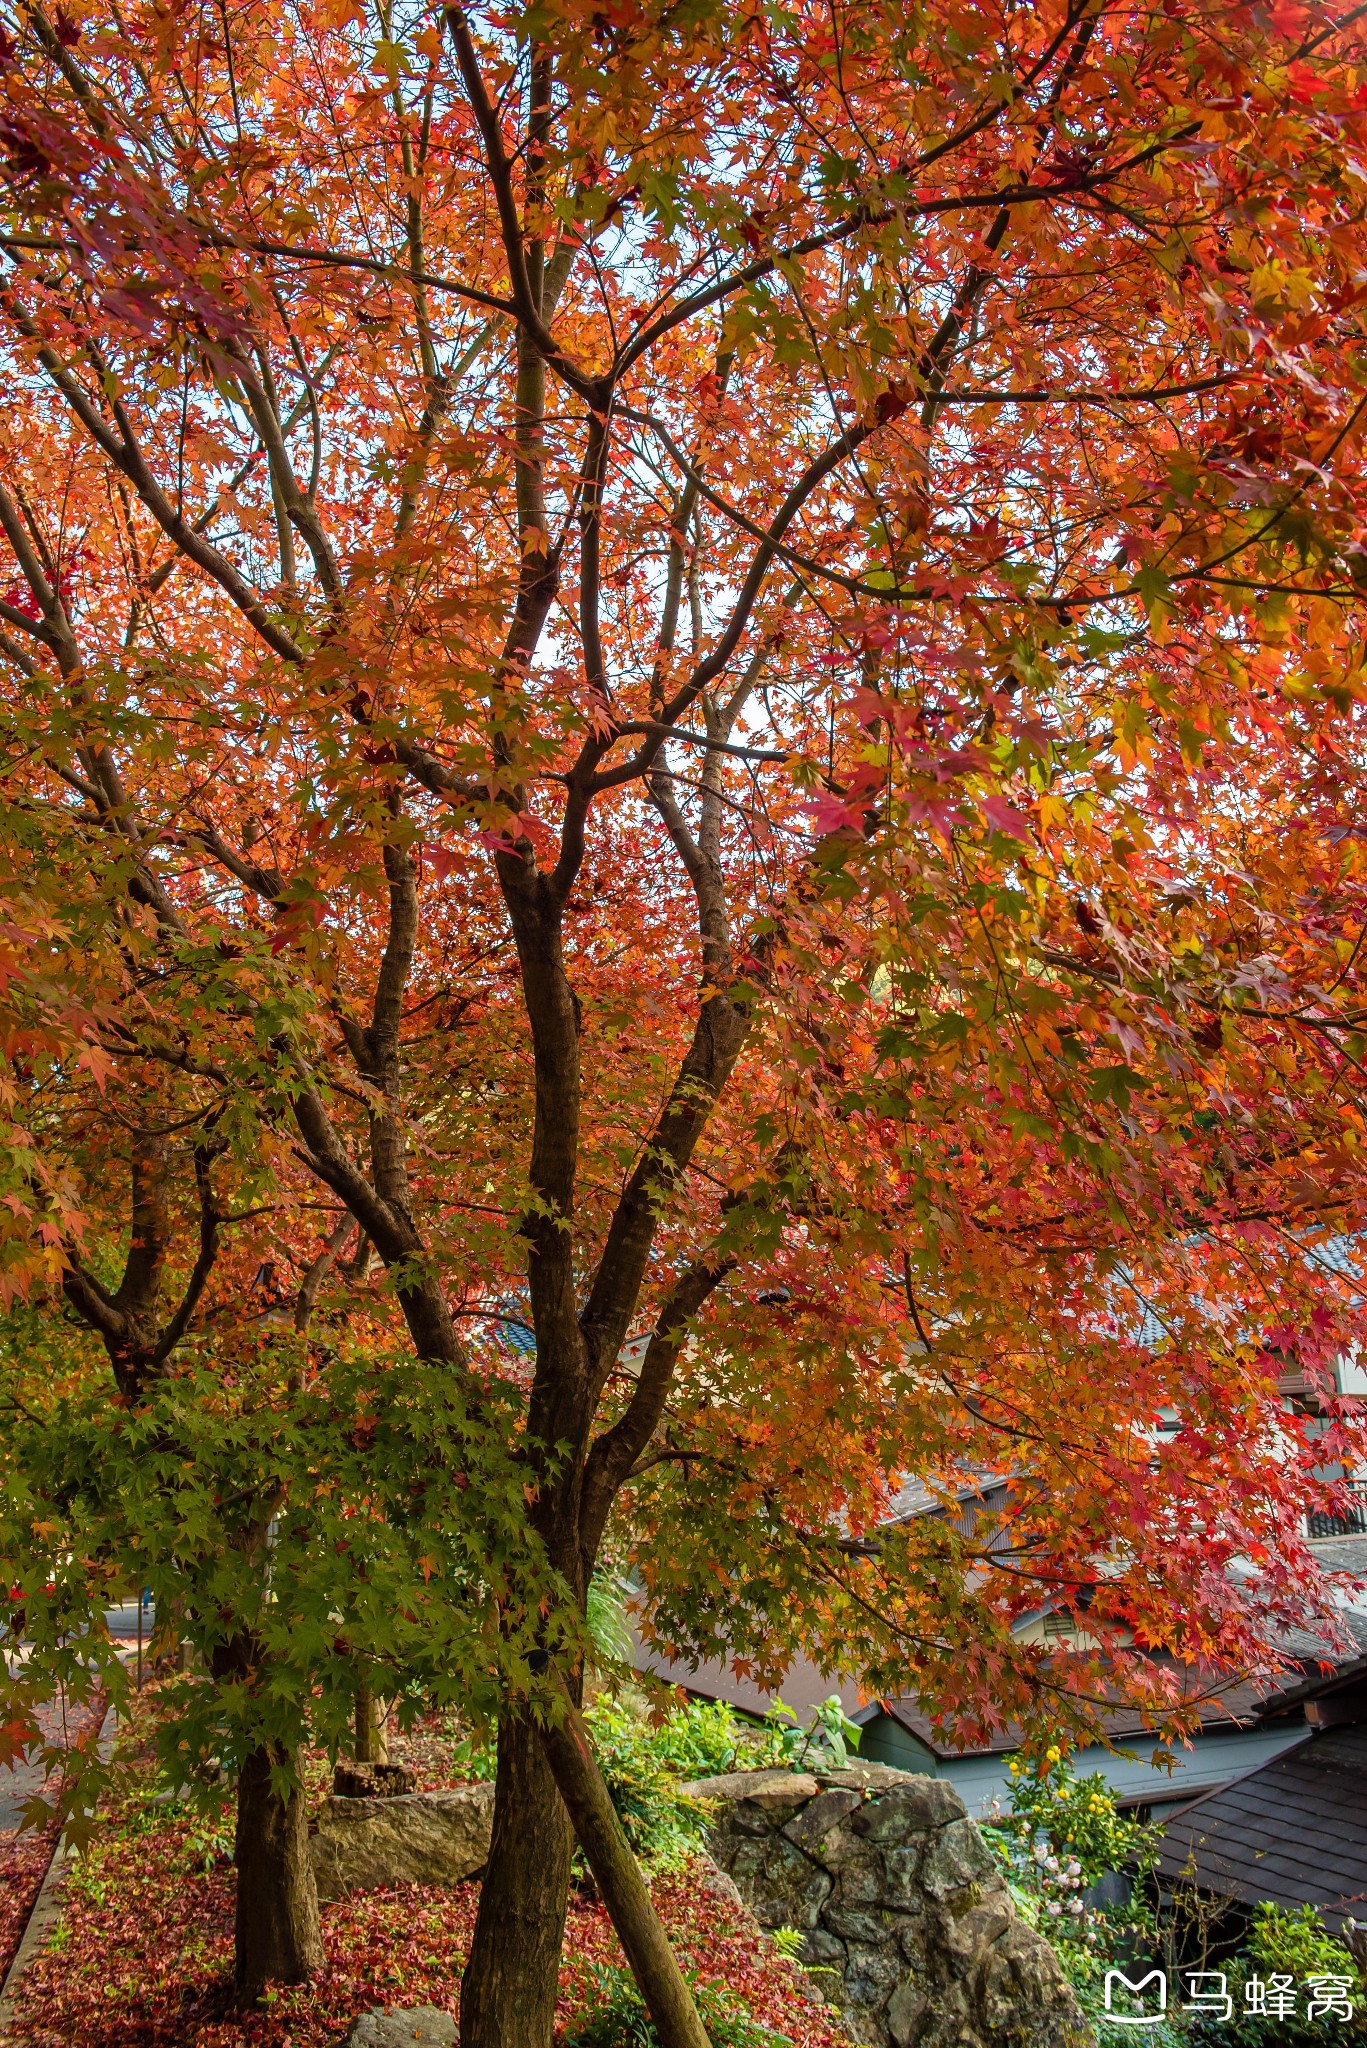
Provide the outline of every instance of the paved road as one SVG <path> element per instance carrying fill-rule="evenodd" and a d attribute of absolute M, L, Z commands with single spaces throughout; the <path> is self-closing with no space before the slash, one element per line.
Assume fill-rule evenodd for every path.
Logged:
<path fill-rule="evenodd" d="M 44 1773 L 40 1761 L 22 1760 L 16 1764 L 0 1768 L 0 1835 L 17 1829 L 25 1803 L 44 1788 Z M 136 1606 L 130 1602 L 124 1607 L 110 1610 L 105 1617 L 111 1633 L 121 1644 L 129 1643 L 123 1654 L 134 1656 L 137 1624 Z M 38 1720 L 45 1741 L 61 1742 L 63 1734 L 63 1715 L 60 1703 L 51 1703 L 39 1709 Z M 149 1609 L 144 1615 L 144 1644 L 150 1633 L 151 1621 Z"/>
<path fill-rule="evenodd" d="M 17 1830 L 24 1805 L 32 1797 L 43 1790 L 44 1776 L 40 1762 L 21 1761 L 11 1767 L 0 1769 L 0 1834 Z M 46 1740 L 60 1740 L 63 1722 L 60 1708 L 54 1705 L 39 1710 L 39 1720 Z"/>
<path fill-rule="evenodd" d="M 138 1631 L 137 1604 L 130 1600 L 106 1611 L 105 1620 L 111 1636 L 119 1640 L 136 1641 Z M 149 1641 L 155 1624 L 155 1608 L 153 1604 L 144 1605 L 142 1616 L 142 1634 L 144 1645 Z"/>

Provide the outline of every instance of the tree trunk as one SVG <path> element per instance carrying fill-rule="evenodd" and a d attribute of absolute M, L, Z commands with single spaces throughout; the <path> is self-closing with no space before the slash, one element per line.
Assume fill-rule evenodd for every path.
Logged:
<path fill-rule="evenodd" d="M 360 1678 L 357 1685 L 354 1726 L 354 1756 L 357 1763 L 383 1763 L 388 1761 L 388 1748 L 386 1724 L 367 1679 Z"/>
<path fill-rule="evenodd" d="M 319 1920 L 317 1893 L 309 1850 L 304 1796 L 297 1786 L 284 1796 L 272 1785 L 271 1770 L 291 1760 L 282 1748 L 271 1746 L 254 1749 L 243 1762 L 238 1788 L 236 1835 L 235 1991 L 239 2006 L 252 2005 L 270 1982 L 301 1983 L 321 1969 L 325 1960 Z"/>
<path fill-rule="evenodd" d="M 550 2048 L 573 1845 L 572 1830 L 537 1730 L 529 1720 L 505 1715 L 499 1724 L 493 1833 L 469 1959 L 461 1984 L 460 2048 Z"/>
<path fill-rule="evenodd" d="M 643 1872 L 625 1836 L 595 1758 L 582 1719 L 567 1698 L 564 1722 L 539 1732 L 562 1797 L 663 2048 L 710 2048 L 709 2039 L 667 1936 L 656 1913 Z"/>

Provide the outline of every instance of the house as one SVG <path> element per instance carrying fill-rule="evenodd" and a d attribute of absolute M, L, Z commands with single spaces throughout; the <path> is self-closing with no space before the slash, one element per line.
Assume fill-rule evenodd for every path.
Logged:
<path fill-rule="evenodd" d="M 1307 1727 L 1301 1695 L 1308 1678 L 1292 1687 L 1204 1673 L 1161 1654 L 1152 1655 L 1190 1689 L 1200 1725 L 1187 1740 L 1158 1741 L 1133 1709 L 1120 1702 L 1104 1723 L 1112 1749 L 1099 1742 L 1074 1751 L 1069 1763 L 1080 1776 L 1098 1771 L 1114 1789 L 1121 1807 L 1159 1816 L 1249 1776 L 1305 1742 Z M 860 1754 L 867 1759 L 950 1780 L 973 1815 L 982 1816 L 1010 1797 L 1012 1756 L 1020 1745 L 1020 1731 L 1009 1726 L 988 1742 L 959 1746 L 950 1731 L 937 1729 L 915 1695 L 873 1700 L 805 1660 L 796 1661 L 776 1694 L 719 1660 L 697 1665 L 670 1664 L 638 1644 L 638 1667 L 700 1698 L 724 1701 L 740 1714 L 761 1719 L 779 1697 L 805 1721 L 830 1695 L 838 1693 L 848 1717 L 862 1729 Z M 996 1517 L 1007 1500 L 1009 1482 L 1003 1475 L 983 1473 L 946 1506 L 919 1485 L 906 1485 L 893 1503 L 892 1520 L 916 1514 L 944 1514 L 967 1533 L 982 1516 Z M 1312 1543 L 1328 1568 L 1367 1576 L 1367 1534 L 1333 1533 Z M 1046 1605 L 1019 1622 L 1022 1638 L 1045 1642 L 1067 1640 L 1076 1625 L 1072 1614 Z M 1335 1655 L 1321 1639 L 1304 1633 L 1285 1640 L 1284 1653 L 1307 1674 Z M 1367 1609 L 1345 1608 L 1343 1622 L 1361 1651 L 1367 1654 Z M 1005 1530 L 988 1541 L 1010 1541 Z"/>
<path fill-rule="evenodd" d="M 1118 1805 L 1131 1810 L 1160 1811 L 1218 1787 L 1272 1759 L 1303 1736 L 1301 1724 L 1261 1717 L 1261 1691 L 1246 1681 L 1208 1678 L 1192 1670 L 1178 1673 L 1190 1685 L 1201 1723 L 1187 1740 L 1159 1740 L 1131 1707 L 1120 1706 L 1103 1721 L 1112 1749 L 1099 1742 L 1076 1749 L 1068 1760 L 1077 1776 L 1099 1773 L 1115 1792 Z M 958 1750 L 943 1733 L 937 1733 L 915 1698 L 881 1702 L 865 1712 L 861 1756 L 950 1779 L 971 1813 L 979 1817 L 1010 1800 L 1012 1758 L 1020 1743 L 1020 1731 L 1009 1726 L 985 1745 Z M 1177 1670 L 1170 1657 L 1152 1659 Z"/>
<path fill-rule="evenodd" d="M 915 1697 L 868 1701 L 853 1684 L 833 1679 L 806 1660 L 796 1660 L 778 1692 L 770 1692 L 718 1660 L 698 1665 L 672 1665 L 641 1646 L 637 1667 L 702 1699 L 723 1701 L 739 1714 L 759 1720 L 780 1697 L 804 1722 L 832 1693 L 840 1696 L 846 1714 L 861 1730 L 860 1755 L 867 1760 L 949 1780 L 977 1818 L 1007 1803 L 1012 1781 L 1010 1763 L 1020 1743 L 1020 1731 L 1008 1727 L 988 1743 L 961 1747 L 935 1726 Z M 1305 1738 L 1302 1715 L 1266 1716 L 1260 1711 L 1267 1690 L 1228 1678 L 1201 1687 L 1199 1731 L 1186 1742 L 1160 1742 L 1132 1710 L 1121 1707 L 1106 1720 L 1106 1733 L 1117 1749 L 1096 1744 L 1074 1751 L 1069 1763 L 1080 1776 L 1097 1771 L 1113 1786 L 1123 1807 L 1153 1811 L 1190 1803 L 1194 1797 L 1245 1775 Z"/>
<path fill-rule="evenodd" d="M 1168 1887 L 1190 1886 L 1238 1911 L 1265 1900 L 1290 1908 L 1313 1905 L 1333 1933 L 1343 1933 L 1359 1917 L 1367 1919 L 1367 1659 L 1365 1655 L 1326 1675 L 1308 1679 L 1266 1700 L 1260 1710 L 1265 1722 L 1295 1726 L 1296 1736 L 1277 1755 L 1174 1812 L 1165 1825 L 1157 1874 Z"/>

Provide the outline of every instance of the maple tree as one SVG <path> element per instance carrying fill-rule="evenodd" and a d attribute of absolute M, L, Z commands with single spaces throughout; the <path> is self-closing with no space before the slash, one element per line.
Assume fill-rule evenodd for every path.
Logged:
<path fill-rule="evenodd" d="M 206 1447 L 255 1369 L 271 1377 L 270 1500 L 301 1490 L 297 1571 L 318 1498 L 369 1500 L 378 1532 L 399 1526 L 359 1424 L 397 1390 L 457 1404 L 481 1481 L 443 1495 L 462 1541 L 516 1473 L 526 1597 L 481 1636 L 469 1575 L 413 1542 L 399 1557 L 464 1680 L 498 1698 L 496 1826 L 462 1997 L 467 2048 L 547 2041 L 576 1830 L 666 2040 L 704 2039 L 577 1722 L 583 1601 L 603 1549 L 642 1570 L 656 1640 L 777 1672 L 795 1647 L 958 1719 L 1089 1727 L 1103 1667 L 1089 1648 L 1047 1654 L 1012 1628 L 1045 1594 L 1086 1606 L 1105 1666 L 1179 1723 L 1184 1704 L 1142 1649 L 1265 1669 L 1286 1626 L 1333 1606 L 1301 1530 L 1323 1464 L 1359 1455 L 1360 1423 L 1327 1374 L 1362 1333 L 1358 1273 L 1334 1248 L 1361 1219 L 1363 469 L 1364 66 L 1358 15 L 1312 5 L 678 6 L 244 5 L 15 11 L 3 34 L 4 330 L 13 403 L 0 437 L 5 773 L 6 1285 L 50 1323 L 58 1297 L 103 1343 L 109 1376 L 79 1367 L 93 1467 L 178 1401 Z M 308 1685 L 271 1720 L 262 1633 L 240 1633 L 243 1710 L 267 1759 L 256 1826 L 280 1927 L 239 1926 L 240 1984 L 309 1968 L 308 1908 L 279 1873 Z M 938 1488 L 1006 1464 L 1016 1480 L 1008 1528 L 885 1519 L 902 1476 Z M 1315 1436 L 1285 1415 L 1277 1381 L 1293 1365 L 1321 1397 Z M 328 1700 L 346 1690 L 322 1643 L 299 1653 Z M 276 1571 L 262 1516 L 234 1553 Z M 523 1318 L 536 1345 L 519 1369 L 501 1339 Z"/>

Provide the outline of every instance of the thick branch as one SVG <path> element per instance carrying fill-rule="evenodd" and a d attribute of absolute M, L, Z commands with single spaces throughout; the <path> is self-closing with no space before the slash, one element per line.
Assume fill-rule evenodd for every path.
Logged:
<path fill-rule="evenodd" d="M 300 1286 L 294 1313 L 294 1329 L 299 1333 L 306 1331 L 323 1281 L 335 1263 L 349 1234 L 357 1228 L 354 1218 L 346 1211 L 326 1239 L 323 1249 L 307 1268 Z M 360 1241 L 364 1244 L 364 1232 Z"/>
<path fill-rule="evenodd" d="M 213 1191 L 211 1175 L 212 1158 L 219 1147 L 211 1143 L 196 1148 L 194 1164 L 200 1204 L 200 1231 L 198 1255 L 179 1306 L 157 1342 L 152 1355 L 151 1366 L 159 1366 L 170 1356 L 180 1342 L 200 1301 L 217 1256 L 222 1215 Z"/>
<path fill-rule="evenodd" d="M 550 365 L 567 385 L 594 406 L 602 407 L 607 391 L 604 380 L 590 376 L 561 349 L 544 322 L 538 279 L 532 277 L 513 182 L 512 167 L 504 147 L 498 111 L 490 100 L 463 8 L 453 4 L 443 9 L 463 82 L 482 140 L 488 172 L 494 194 L 502 242 L 509 271 L 511 301 L 522 333 L 543 363 Z"/>
<path fill-rule="evenodd" d="M 659 1316 L 644 1357 L 635 1391 L 622 1417 L 596 1440 L 588 1457 L 582 1488 L 580 1511 L 581 1544 L 586 1561 L 596 1558 L 615 1496 L 653 1436 L 665 1412 L 679 1356 L 688 1335 L 690 1323 L 709 1296 L 734 1267 L 734 1260 L 715 1253 L 695 1262 L 678 1280 Z"/>
<path fill-rule="evenodd" d="M 664 2048 L 711 2048 L 707 2035 L 652 1902 L 648 1885 L 622 1830 L 581 1717 L 565 1693 L 562 1700 L 564 1719 L 541 1729 L 543 1747 L 578 1838 Z"/>
<path fill-rule="evenodd" d="M 622 1346 L 638 1299 L 659 1217 L 677 1186 L 744 1045 L 750 1018 L 722 989 L 706 989 L 694 1036 L 663 1112 L 618 1202 L 581 1322 L 599 1388 Z"/>

